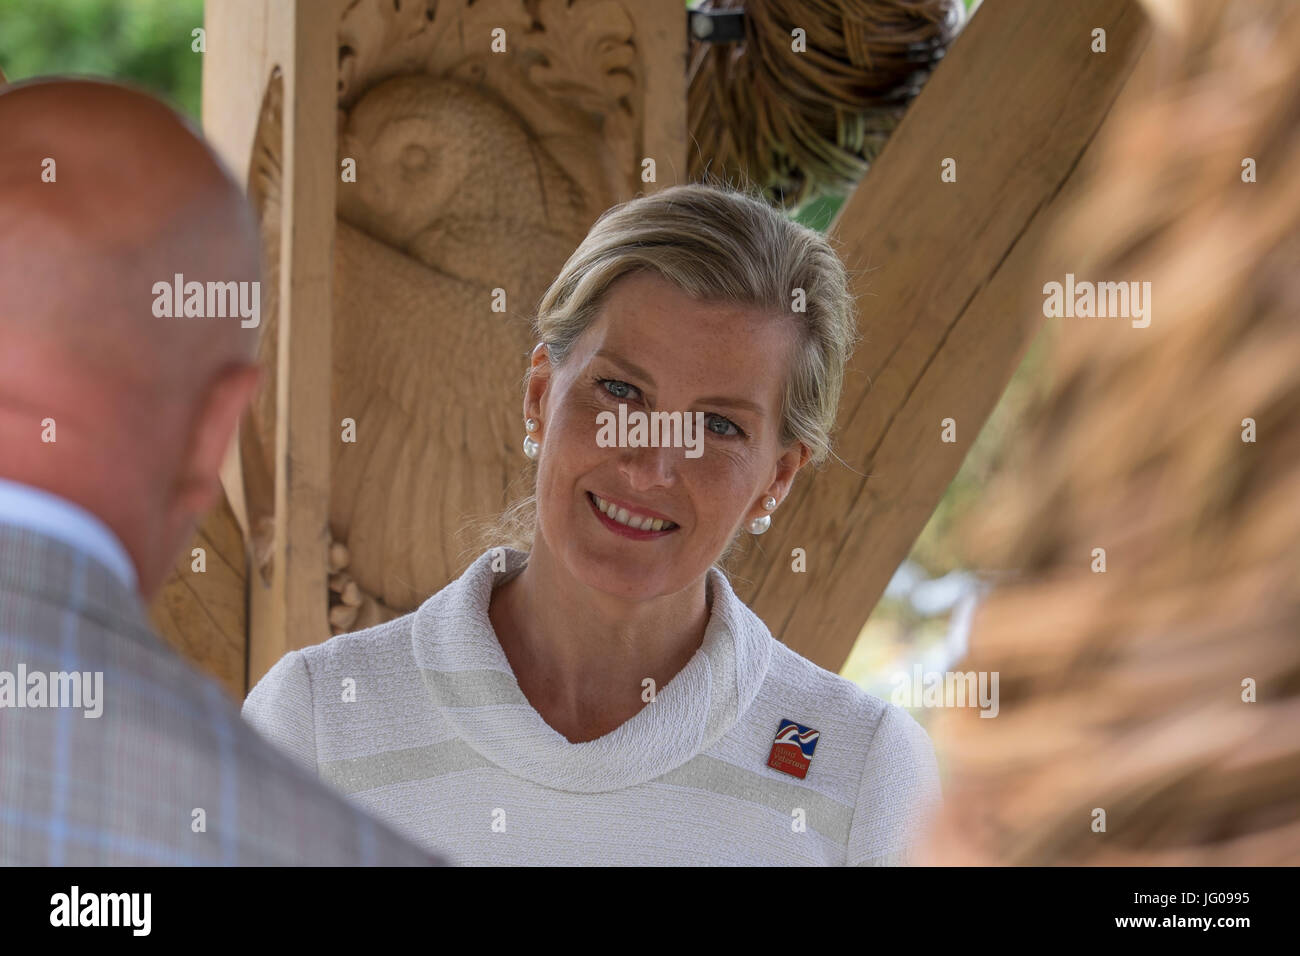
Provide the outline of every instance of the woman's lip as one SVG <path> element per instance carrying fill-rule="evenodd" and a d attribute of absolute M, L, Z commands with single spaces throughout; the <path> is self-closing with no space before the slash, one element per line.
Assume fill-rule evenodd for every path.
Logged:
<path fill-rule="evenodd" d="M 622 536 L 634 539 L 643 540 L 660 537 L 673 533 L 677 530 L 676 526 L 655 531 L 634 528 L 619 523 L 610 518 L 600 510 L 594 499 L 594 493 L 587 492 L 586 496 L 593 513 L 598 520 L 607 528 L 613 532 Z"/>
<path fill-rule="evenodd" d="M 638 506 L 634 506 L 603 494 L 589 490 L 589 494 L 594 495 L 613 505 L 628 511 L 630 515 L 643 518 L 659 519 L 669 523 L 677 524 L 665 515 Z"/>

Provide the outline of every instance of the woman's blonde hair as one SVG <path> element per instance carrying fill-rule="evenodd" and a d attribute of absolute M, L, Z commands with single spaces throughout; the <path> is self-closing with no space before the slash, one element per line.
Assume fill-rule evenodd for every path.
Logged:
<path fill-rule="evenodd" d="M 798 342 L 784 390 L 780 439 L 784 446 L 800 441 L 811 450 L 811 463 L 819 467 L 831 453 L 833 431 L 846 362 L 859 338 L 847 270 L 825 236 L 792 220 L 759 197 L 756 189 L 744 190 L 716 183 L 693 183 L 673 187 L 620 204 L 602 214 L 542 297 L 533 324 L 536 339 L 546 344 L 553 367 L 563 366 L 575 343 L 597 318 L 614 283 L 635 273 L 651 269 L 696 300 L 740 305 L 771 316 L 787 315 L 797 324 Z M 527 464 L 524 479 L 528 491 L 501 514 L 466 526 L 474 540 L 467 553 L 502 544 L 530 551 L 535 527 L 535 465 Z M 734 539 L 719 561 L 724 562 L 734 549 Z"/>
<path fill-rule="evenodd" d="M 933 730 L 951 775 L 935 852 L 968 851 L 961 861 L 1006 864 L 1283 864 L 1300 860 L 1300 446 L 1300 8 L 1289 0 L 1163 0 L 1152 7 L 1163 28 L 1153 40 L 1156 90 L 1103 129 L 1101 163 L 1082 198 L 1056 228 L 1063 260 L 1087 278 L 1150 279 L 1155 305 L 1149 329 L 1081 320 L 1057 350 L 1050 397 L 1039 407 L 995 494 L 967 529 L 985 561 L 1020 570 L 1021 579 L 995 590 L 976 615 L 967 658 L 957 669 L 1000 672 L 1000 714 L 990 721 L 965 708 L 939 712 Z M 1094 573 L 1094 548 L 1106 548 L 1107 573 Z M 1104 832 L 1092 829 L 1098 807 L 1106 812 Z M 1259 699 L 1248 703 L 1249 678 Z"/>

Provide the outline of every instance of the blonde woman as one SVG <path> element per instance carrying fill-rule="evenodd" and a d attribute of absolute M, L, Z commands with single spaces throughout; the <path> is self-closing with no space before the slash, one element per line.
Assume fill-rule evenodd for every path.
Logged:
<path fill-rule="evenodd" d="M 491 545 L 454 581 L 403 618 L 287 654 L 252 690 L 244 716 L 308 767 L 411 837 L 463 864 L 875 865 L 907 862 L 940 795 L 930 739 L 912 717 L 787 649 L 737 597 L 720 565 L 742 533 L 760 534 L 774 521 L 802 466 L 827 459 L 845 363 L 858 335 L 844 268 L 824 238 L 743 192 L 690 184 L 634 200 L 605 213 L 566 264 L 540 303 L 521 419 L 524 453 L 536 461 L 535 492 L 497 521 Z M 683 428 L 646 445 L 608 422 L 634 423 L 651 412 L 682 413 Z M 803 289 L 807 309 L 793 311 L 794 289 Z"/>

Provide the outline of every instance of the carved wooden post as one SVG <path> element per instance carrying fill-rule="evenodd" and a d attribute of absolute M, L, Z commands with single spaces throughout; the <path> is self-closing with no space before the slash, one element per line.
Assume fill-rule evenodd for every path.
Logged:
<path fill-rule="evenodd" d="M 225 0 L 207 5 L 203 111 L 205 132 L 248 190 L 262 220 L 265 272 L 261 359 L 267 378 L 224 475 L 228 500 L 203 526 L 208 539 L 247 543 L 247 682 L 223 676 L 230 689 L 242 693 L 288 650 L 328 638 L 329 586 L 360 600 L 359 617 L 343 607 L 345 626 L 360 627 L 411 609 L 450 580 L 460 561 L 453 533 L 466 515 L 495 512 L 520 469 L 518 384 L 531 342 L 529 320 L 537 299 L 599 213 L 620 201 L 682 181 L 686 173 L 685 10 L 680 0 Z M 222 632 L 237 618 L 239 574 L 196 582 L 179 563 L 154 616 L 167 637 L 193 658 L 212 633 L 218 607 Z M 332 544 L 345 545 L 349 564 L 332 576 L 327 556 Z M 341 441 L 343 419 L 352 419 L 356 442 Z M 654 159 L 655 180 L 641 180 L 646 158 Z M 238 654 L 238 641 L 223 633 L 220 646 Z"/>
<path fill-rule="evenodd" d="M 331 298 L 332 245 L 334 229 L 336 36 L 342 0 L 236 0 L 206 6 L 207 49 L 203 86 L 204 132 L 246 183 L 258 121 L 269 96 L 282 101 L 283 159 L 278 250 L 269 250 L 284 266 L 268 279 L 279 284 L 263 300 L 279 306 L 279 313 L 263 332 L 277 336 L 275 387 L 274 518 L 269 582 L 257 574 L 249 574 L 249 672 L 259 676 L 288 650 L 307 642 L 304 637 L 327 633 L 325 596 L 330 476 Z M 231 482 L 227 495 L 238 501 L 243 490 Z"/>

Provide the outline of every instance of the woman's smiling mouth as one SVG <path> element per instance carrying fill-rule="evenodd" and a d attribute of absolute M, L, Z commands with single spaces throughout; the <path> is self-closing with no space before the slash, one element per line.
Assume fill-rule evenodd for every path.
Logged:
<path fill-rule="evenodd" d="M 680 526 L 668 520 L 632 512 L 591 492 L 587 492 L 587 497 L 598 518 L 607 528 L 623 536 L 643 539 L 663 536 L 675 530 Z"/>

